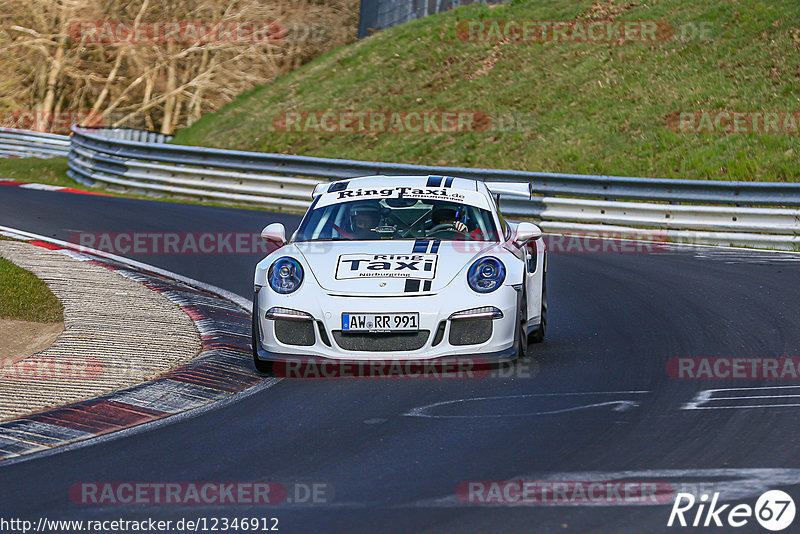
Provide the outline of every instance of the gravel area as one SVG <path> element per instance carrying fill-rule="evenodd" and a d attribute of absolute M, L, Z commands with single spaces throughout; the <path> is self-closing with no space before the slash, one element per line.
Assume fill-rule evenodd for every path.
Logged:
<path fill-rule="evenodd" d="M 155 378 L 195 357 L 201 350 L 200 335 L 188 315 L 162 295 L 112 271 L 63 253 L 22 242 L 2 240 L 0 244 L 0 255 L 38 276 L 64 305 L 64 330 L 49 348 L 0 369 L 0 421 L 90 398 Z"/>

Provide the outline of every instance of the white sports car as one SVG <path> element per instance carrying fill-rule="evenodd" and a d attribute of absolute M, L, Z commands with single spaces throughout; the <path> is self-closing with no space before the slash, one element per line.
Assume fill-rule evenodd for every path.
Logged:
<path fill-rule="evenodd" d="M 541 230 L 532 223 L 509 224 L 498 211 L 493 194 L 528 194 L 528 184 L 493 183 L 439 176 L 373 176 L 320 184 L 313 192 L 313 202 L 288 243 L 283 225 L 277 223 L 267 226 L 261 235 L 279 247 L 256 266 L 253 320 L 253 352 L 257 370 L 269 373 L 275 361 L 316 359 L 346 361 L 381 360 L 430 360 L 468 356 L 494 363 L 509 361 L 525 355 L 529 343 L 543 340 L 546 326 L 546 253 Z"/>

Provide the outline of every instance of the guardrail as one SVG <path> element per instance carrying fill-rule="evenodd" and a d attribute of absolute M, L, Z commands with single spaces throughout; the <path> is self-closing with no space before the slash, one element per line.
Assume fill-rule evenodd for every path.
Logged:
<path fill-rule="evenodd" d="M 28 157 L 47 158 L 57 156 L 67 156 L 70 145 L 70 136 L 6 128 L 0 128 L 0 157 L 16 157 L 23 158 Z"/>
<path fill-rule="evenodd" d="M 800 209 L 800 192 L 800 183 L 707 181 L 582 175 L 383 163 L 247 152 L 167 144 L 168 136 L 135 130 L 113 129 L 88 129 L 73 127 L 69 157 L 69 176 L 86 184 L 102 183 L 108 186 L 155 194 L 184 196 L 216 201 L 252 204 L 274 209 L 303 210 L 309 206 L 313 187 L 322 181 L 368 175 L 447 175 L 491 181 L 529 182 L 531 191 L 530 198 L 500 196 L 500 209 L 509 216 L 540 219 L 545 231 L 566 232 L 652 233 L 655 228 L 674 241 L 800 250 Z"/>

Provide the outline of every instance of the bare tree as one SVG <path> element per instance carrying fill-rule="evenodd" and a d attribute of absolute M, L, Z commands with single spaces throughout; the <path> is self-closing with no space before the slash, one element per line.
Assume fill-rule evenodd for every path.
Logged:
<path fill-rule="evenodd" d="M 329 0 L 325 2 L 310 0 L 131 0 L 125 3 L 112 0 L 0 0 L 0 50 L 5 51 L 5 61 L 0 62 L 0 111 L 36 110 L 37 128 L 44 131 L 56 129 L 49 117 L 58 112 L 84 112 L 89 123 L 144 127 L 169 133 L 222 106 L 241 92 L 267 82 L 326 51 L 356 39 L 358 0 Z"/>

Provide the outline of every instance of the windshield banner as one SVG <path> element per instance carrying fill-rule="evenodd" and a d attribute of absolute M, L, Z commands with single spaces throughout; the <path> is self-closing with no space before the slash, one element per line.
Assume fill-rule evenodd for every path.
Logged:
<path fill-rule="evenodd" d="M 323 207 L 339 203 L 358 200 L 404 199 L 433 200 L 465 204 L 485 209 L 491 209 L 485 196 L 475 191 L 447 188 L 387 187 L 385 188 L 367 188 L 347 189 L 323 194 L 316 207 Z"/>

